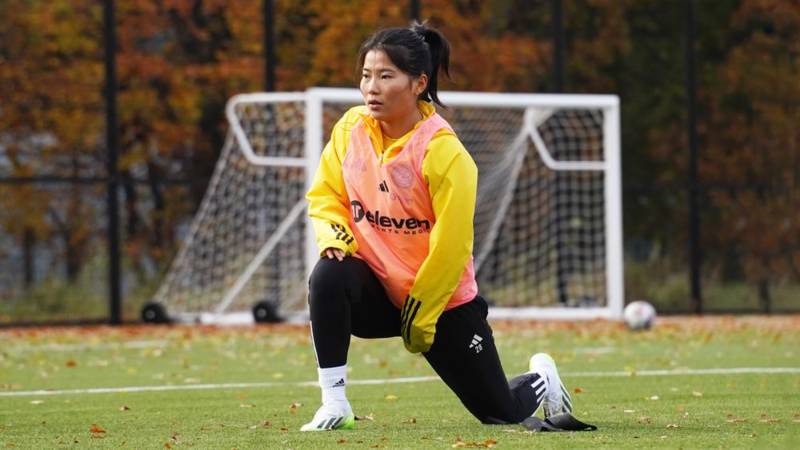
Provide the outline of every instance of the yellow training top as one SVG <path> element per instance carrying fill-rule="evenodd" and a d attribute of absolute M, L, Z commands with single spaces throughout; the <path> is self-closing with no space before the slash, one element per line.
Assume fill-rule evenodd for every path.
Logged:
<path fill-rule="evenodd" d="M 473 221 L 477 184 L 477 167 L 463 145 L 451 131 L 443 129 L 436 133 L 428 145 L 422 165 L 422 174 L 427 184 L 436 221 L 430 233 L 429 252 L 417 274 L 409 295 L 424 301 L 443 305 L 447 303 L 459 282 L 464 269 L 472 254 L 473 242 Z M 320 253 L 329 248 L 337 248 L 350 255 L 358 253 L 358 246 L 349 227 L 351 211 L 342 171 L 342 164 L 349 144 L 351 132 L 359 121 L 363 120 L 371 142 L 384 163 L 390 161 L 400 153 L 422 121 L 405 135 L 393 141 L 383 135 L 378 121 L 370 117 L 365 106 L 357 106 L 346 112 L 332 130 L 331 138 L 324 149 L 312 186 L 306 195 Z M 420 101 L 418 106 L 424 118 L 430 117 L 436 111 L 430 103 Z"/>

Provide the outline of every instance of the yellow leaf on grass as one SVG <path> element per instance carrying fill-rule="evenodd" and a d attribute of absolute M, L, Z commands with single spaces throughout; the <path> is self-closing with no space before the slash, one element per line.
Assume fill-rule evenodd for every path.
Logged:
<path fill-rule="evenodd" d="M 397 396 L 392 394 L 389 394 L 385 396 L 385 400 L 391 400 L 389 401 L 397 400 L 398 398 Z"/>

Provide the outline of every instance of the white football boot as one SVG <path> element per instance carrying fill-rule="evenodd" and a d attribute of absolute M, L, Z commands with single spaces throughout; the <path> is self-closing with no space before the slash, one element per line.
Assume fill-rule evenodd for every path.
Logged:
<path fill-rule="evenodd" d="M 545 353 L 537 353 L 531 357 L 529 364 L 529 372 L 533 372 L 537 373 L 544 379 L 545 385 L 545 391 L 541 406 L 544 413 L 545 419 L 558 414 L 572 412 L 571 397 L 561 381 L 555 362 L 551 356 Z"/>
<path fill-rule="evenodd" d="M 355 418 L 350 405 L 347 401 L 337 401 L 324 404 L 317 410 L 312 420 L 301 427 L 300 431 L 315 431 L 338 430 L 343 429 L 348 430 L 354 428 Z"/>

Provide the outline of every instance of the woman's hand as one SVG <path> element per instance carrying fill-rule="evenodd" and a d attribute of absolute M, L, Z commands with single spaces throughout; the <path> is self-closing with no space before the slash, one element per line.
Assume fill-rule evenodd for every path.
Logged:
<path fill-rule="evenodd" d="M 324 252 L 327 257 L 331 259 L 338 259 L 336 260 L 341 261 L 345 258 L 345 253 L 341 250 L 337 248 L 327 248 Z"/>

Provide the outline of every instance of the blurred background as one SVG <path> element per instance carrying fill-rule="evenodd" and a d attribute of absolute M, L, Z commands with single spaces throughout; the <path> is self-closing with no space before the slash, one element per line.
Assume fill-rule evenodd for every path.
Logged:
<path fill-rule="evenodd" d="M 137 321 L 141 306 L 153 296 L 200 203 L 228 130 L 223 111 L 227 98 L 240 92 L 305 90 L 309 86 L 354 87 L 358 83 L 355 56 L 361 42 L 379 27 L 407 25 L 412 18 L 422 18 L 443 31 L 453 45 L 451 77 L 441 89 L 494 92 L 614 93 L 621 98 L 626 300 L 648 299 L 663 313 L 800 312 L 800 3 L 790 0 L 428 0 L 385 2 L 347 0 L 128 0 L 112 2 L 77 0 L 1 0 L 0 5 L 0 324 Z"/>

